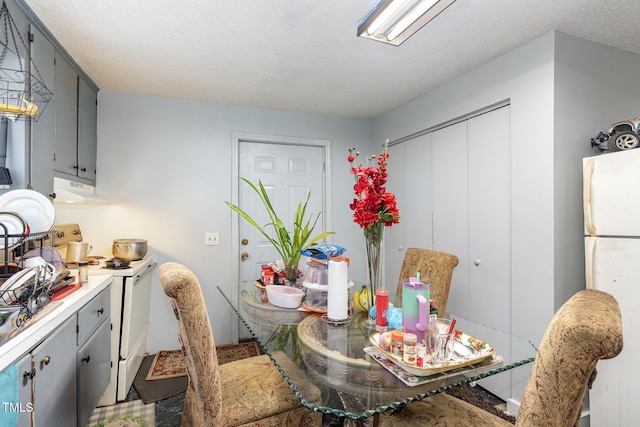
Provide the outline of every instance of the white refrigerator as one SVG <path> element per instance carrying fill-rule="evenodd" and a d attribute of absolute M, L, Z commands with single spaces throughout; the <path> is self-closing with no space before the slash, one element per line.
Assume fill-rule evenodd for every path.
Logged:
<path fill-rule="evenodd" d="M 640 384 L 640 371 L 637 366 L 640 353 L 640 268 L 640 148 L 590 157 L 583 159 L 583 199 L 584 211 L 586 286 L 610 293 L 617 299 L 621 309 L 623 328 L 623 350 L 616 358 L 599 362 L 597 366 L 597 377 L 589 394 L 590 404 L 590 425 L 594 427 L 629 426 L 638 425 L 640 404 L 637 388 Z"/>

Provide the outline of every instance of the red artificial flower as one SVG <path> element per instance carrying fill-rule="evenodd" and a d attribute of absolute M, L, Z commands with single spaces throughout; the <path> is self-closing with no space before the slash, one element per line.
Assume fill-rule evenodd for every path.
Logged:
<path fill-rule="evenodd" d="M 388 227 L 399 222 L 399 212 L 394 194 L 385 190 L 388 175 L 386 167 L 389 157 L 388 150 L 388 139 L 384 146 L 384 151 L 377 156 L 377 168 L 373 166 L 353 165 L 360 153 L 356 151 L 356 147 L 349 148 L 348 162 L 351 164 L 350 171 L 355 178 L 354 192 L 356 196 L 349 206 L 354 212 L 353 217 L 355 222 L 362 228 L 371 228 L 374 224 L 381 223 Z M 367 163 L 375 158 L 376 156 L 367 157 Z"/>

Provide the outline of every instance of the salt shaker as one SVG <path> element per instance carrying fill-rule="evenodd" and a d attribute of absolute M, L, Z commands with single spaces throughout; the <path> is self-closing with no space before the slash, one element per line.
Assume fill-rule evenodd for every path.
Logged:
<path fill-rule="evenodd" d="M 79 283 L 84 285 L 88 283 L 88 262 L 84 261 L 82 261 L 78 263 L 79 278 Z"/>

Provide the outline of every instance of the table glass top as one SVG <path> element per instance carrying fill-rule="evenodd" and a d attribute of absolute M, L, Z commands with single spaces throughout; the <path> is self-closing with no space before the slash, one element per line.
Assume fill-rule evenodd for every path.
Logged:
<path fill-rule="evenodd" d="M 371 346 L 369 337 L 377 332 L 367 328 L 364 324 L 367 317 L 365 312 L 355 311 L 348 322 L 339 325 L 333 324 L 322 318 L 321 314 L 281 308 L 269 304 L 263 290 L 256 288 L 243 291 L 237 308 L 222 289 L 218 287 L 220 292 L 265 353 L 269 355 L 306 407 L 313 410 L 357 420 L 361 420 L 407 403 L 532 362 L 536 354 L 536 348 L 527 340 L 504 333 L 479 323 L 455 316 L 457 320 L 456 329 L 490 344 L 495 350 L 496 359 L 489 359 L 477 364 L 425 378 L 421 376 L 409 378 L 409 385 L 384 367 L 364 351 Z M 278 363 L 281 358 L 292 359 L 301 372 L 294 375 L 283 371 L 281 367 L 290 363 Z M 307 392 L 309 382 L 320 389 L 321 394 Z"/>

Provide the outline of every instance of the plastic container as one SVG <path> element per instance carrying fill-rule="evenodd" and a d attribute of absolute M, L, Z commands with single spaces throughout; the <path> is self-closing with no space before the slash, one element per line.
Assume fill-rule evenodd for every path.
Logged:
<path fill-rule="evenodd" d="M 88 283 L 88 262 L 84 261 L 82 261 L 78 263 L 78 265 L 79 283 L 84 285 Z"/>
<path fill-rule="evenodd" d="M 387 314 L 389 298 L 389 293 L 387 289 L 383 287 L 376 289 L 376 329 L 378 332 L 382 332 L 386 331 L 387 327 Z"/>
<path fill-rule="evenodd" d="M 404 332 L 400 330 L 394 330 L 391 334 L 391 339 L 390 352 L 396 355 L 403 356 L 404 350 Z"/>
<path fill-rule="evenodd" d="M 328 268 L 311 262 L 305 274 L 302 284 L 306 289 L 306 295 L 305 304 L 309 309 L 318 310 L 327 310 L 328 290 Z"/>
<path fill-rule="evenodd" d="M 403 351 L 403 360 L 406 364 L 411 366 L 415 366 L 417 361 L 417 338 L 415 334 L 409 333 L 405 333 L 403 339 L 404 346 Z"/>
<path fill-rule="evenodd" d="M 284 308 L 297 308 L 301 305 L 302 299 L 305 294 L 302 290 L 294 287 L 283 285 L 268 285 L 266 289 L 269 302 L 273 305 Z"/>

